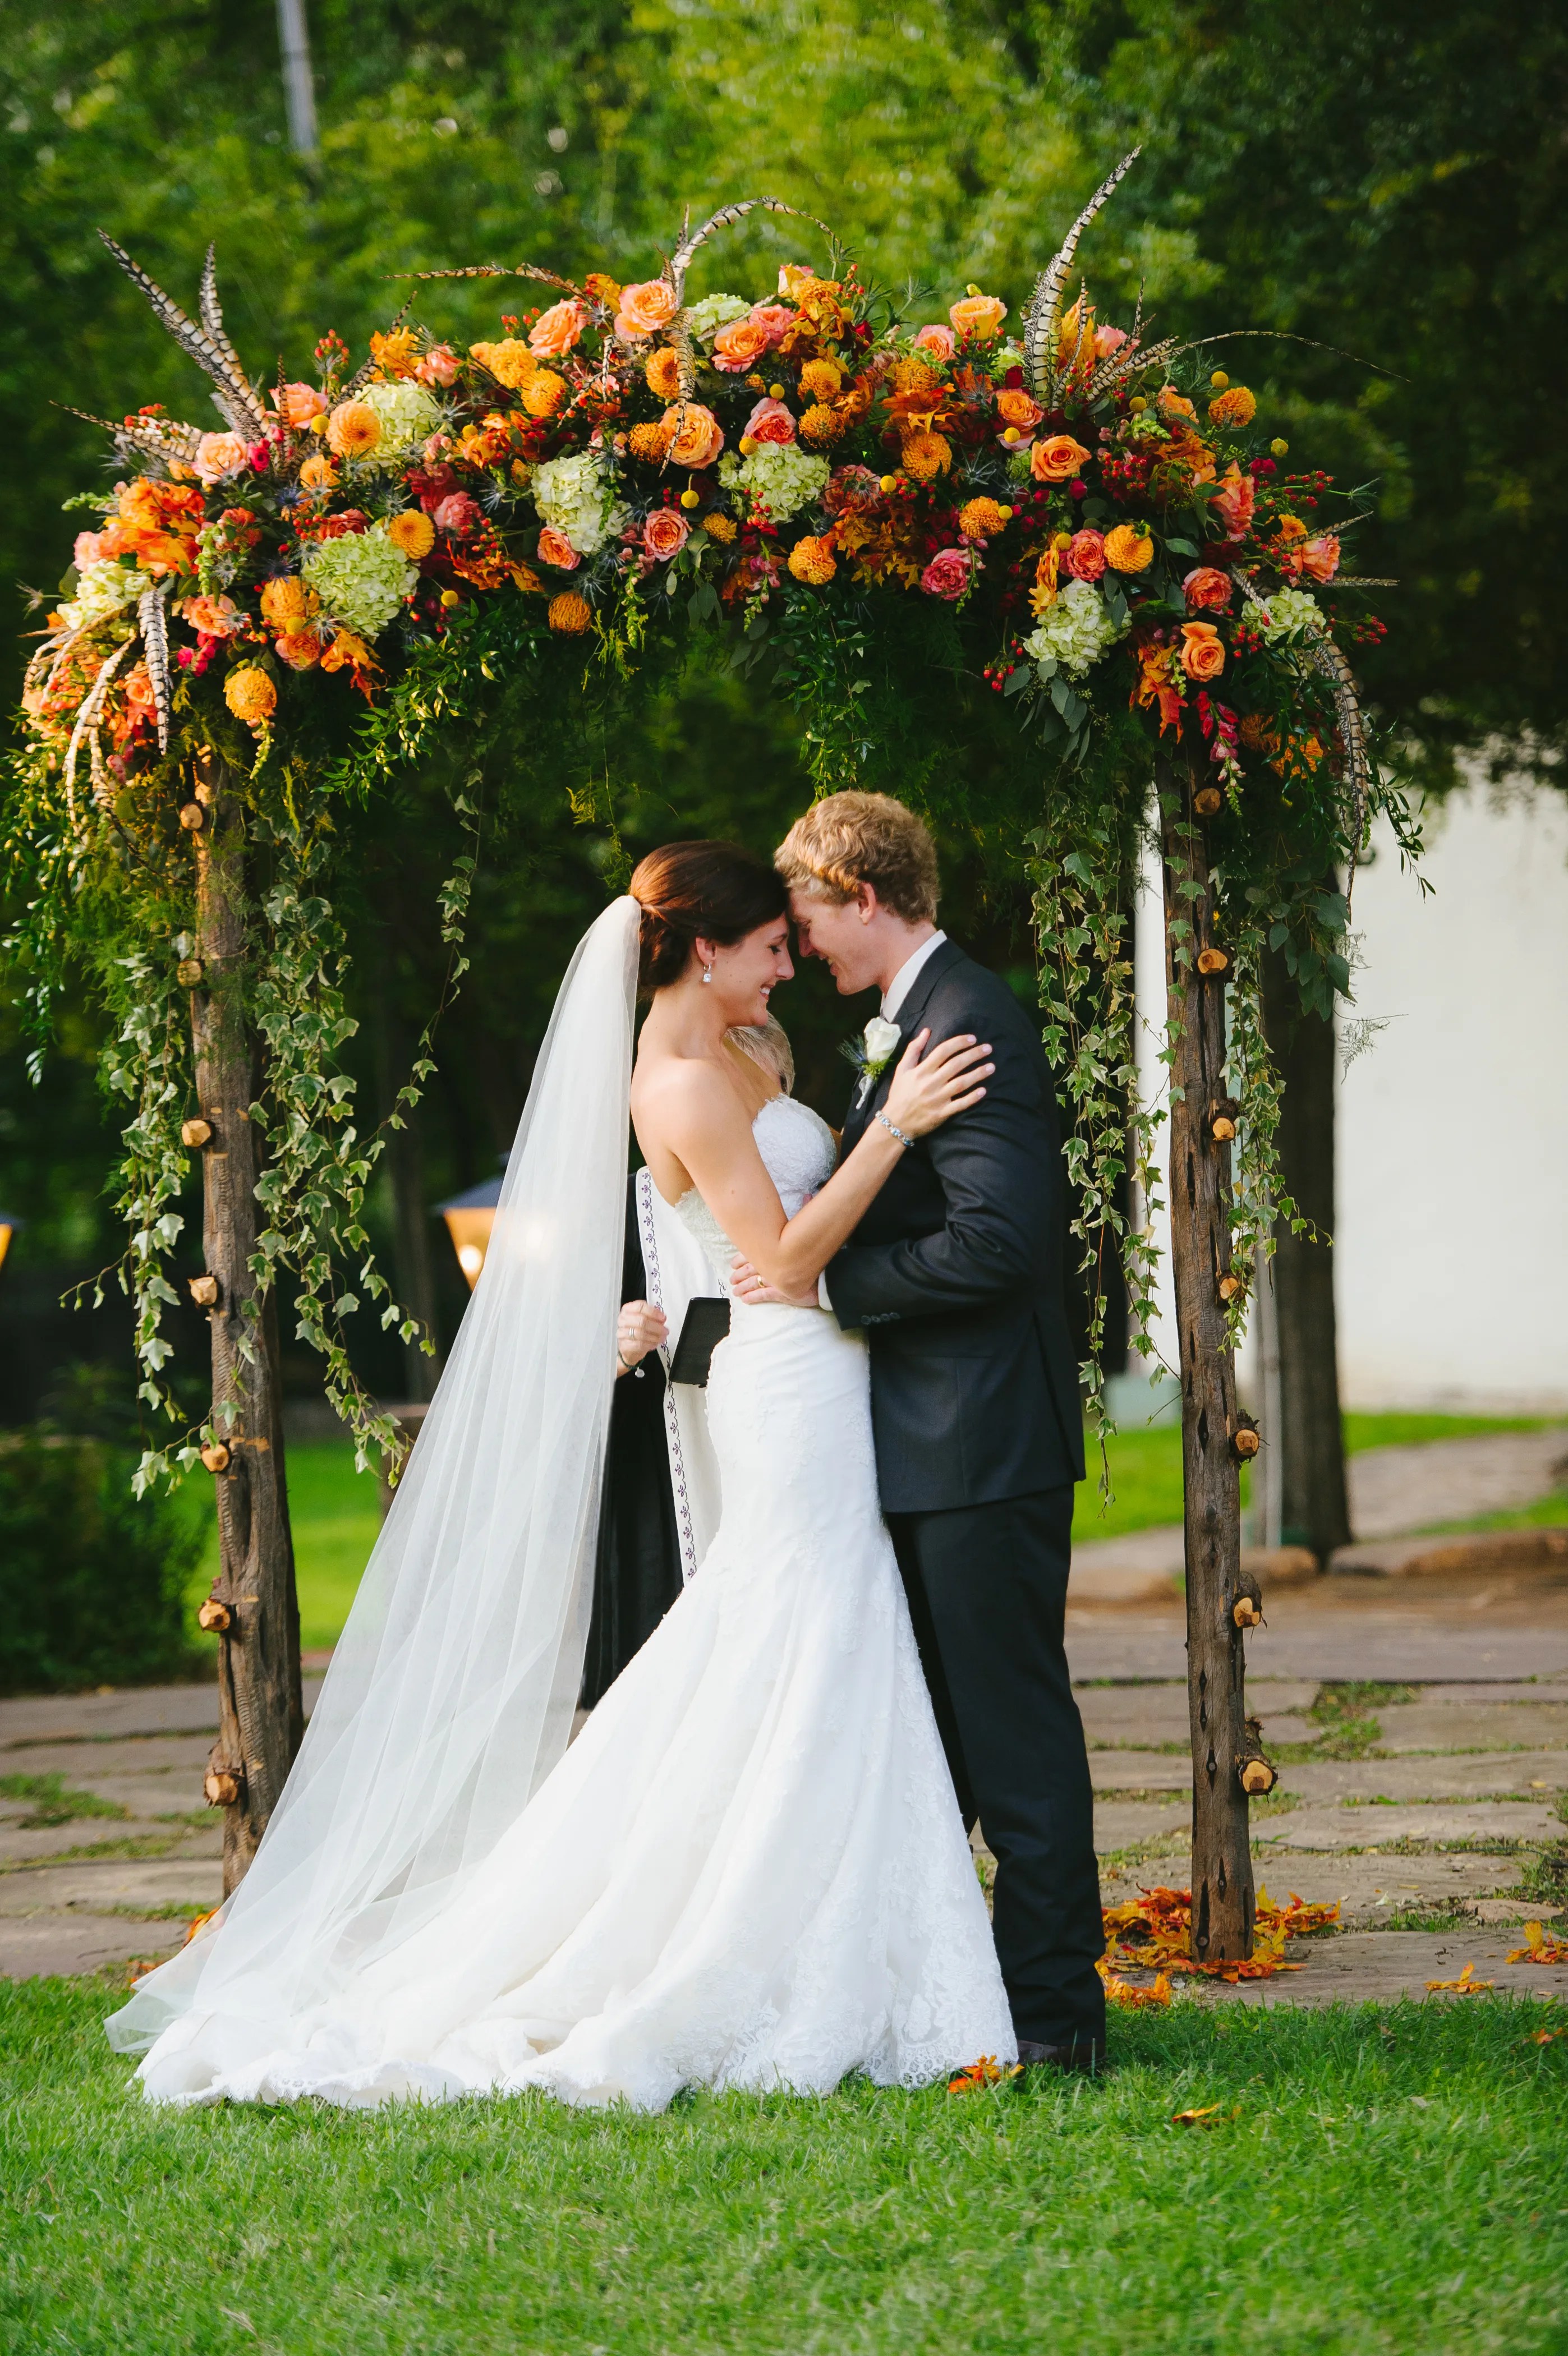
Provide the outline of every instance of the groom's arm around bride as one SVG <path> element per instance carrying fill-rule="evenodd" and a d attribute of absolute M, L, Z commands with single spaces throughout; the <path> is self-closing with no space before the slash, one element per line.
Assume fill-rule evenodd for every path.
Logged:
<path fill-rule="evenodd" d="M 779 853 L 805 954 L 823 956 L 844 995 L 877 986 L 904 1042 L 927 1030 L 933 1043 L 964 1033 L 990 1042 L 995 1067 L 984 1100 L 912 1148 L 824 1276 L 824 1299 L 843 1326 L 864 1328 L 870 1344 L 878 1478 L 961 1804 L 998 1858 L 994 1933 L 1020 2042 L 1079 2062 L 1101 2051 L 1104 1997 L 1094 1967 L 1102 1942 L 1088 1761 L 1062 1644 L 1074 1483 L 1085 1473 L 1077 1367 L 1064 1302 L 1065 1182 L 1055 1088 L 1036 1029 L 1003 982 L 936 930 L 936 854 L 922 822 L 888 798 L 848 793 L 827 797 L 797 823 Z M 878 1115 L 901 1048 L 852 1102 L 843 1135 L 846 1151 Z"/>

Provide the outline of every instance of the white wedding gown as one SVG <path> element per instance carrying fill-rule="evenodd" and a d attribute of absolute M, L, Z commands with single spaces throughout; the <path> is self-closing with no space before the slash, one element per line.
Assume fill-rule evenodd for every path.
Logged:
<path fill-rule="evenodd" d="M 570 2104 L 660 2109 L 685 2086 L 825 2093 L 854 2070 L 885 2084 L 918 2085 L 988 2053 L 1012 2060 L 1015 2045 L 983 1901 L 938 1736 L 891 1546 L 878 1511 L 865 1345 L 819 1312 L 736 1303 L 708 1385 L 708 1414 L 722 1475 L 721 1524 L 696 1576 L 456 1901 L 321 2004 L 266 2030 L 197 2006 L 160 2034 L 138 2072 L 151 2098 L 179 2103 L 318 2097 L 345 2105 L 543 2088 Z M 756 1138 L 787 1211 L 793 1215 L 832 1169 L 832 1134 L 809 1108 L 780 1096 L 757 1118 Z M 724 1278 L 734 1249 L 694 1194 L 679 1207 Z"/>

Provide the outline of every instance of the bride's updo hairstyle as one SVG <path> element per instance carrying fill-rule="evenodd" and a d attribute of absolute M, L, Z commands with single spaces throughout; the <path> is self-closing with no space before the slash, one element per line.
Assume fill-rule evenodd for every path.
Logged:
<path fill-rule="evenodd" d="M 653 991 L 676 982 L 685 970 L 697 937 L 728 946 L 787 913 L 787 888 L 776 870 L 741 847 L 723 841 L 677 842 L 650 853 L 640 862 L 630 879 L 629 893 L 640 905 L 639 984 L 644 991 Z"/>

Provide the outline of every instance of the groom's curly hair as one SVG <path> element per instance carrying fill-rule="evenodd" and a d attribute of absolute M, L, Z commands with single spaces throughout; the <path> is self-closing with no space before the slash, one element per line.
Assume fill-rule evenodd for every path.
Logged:
<path fill-rule="evenodd" d="M 879 794 L 845 789 L 822 798 L 796 821 L 775 855 L 775 864 L 787 887 L 843 905 L 854 897 L 861 884 L 872 885 L 881 904 L 909 923 L 935 920 L 940 899 L 936 847 L 923 820 L 896 798 Z"/>

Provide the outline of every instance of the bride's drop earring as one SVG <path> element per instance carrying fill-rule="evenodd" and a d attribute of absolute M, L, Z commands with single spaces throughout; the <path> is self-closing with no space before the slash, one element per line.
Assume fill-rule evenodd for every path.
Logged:
<path fill-rule="evenodd" d="M 703 968 L 702 980 L 704 984 L 711 984 L 713 977 L 713 966 L 709 964 Z"/>

